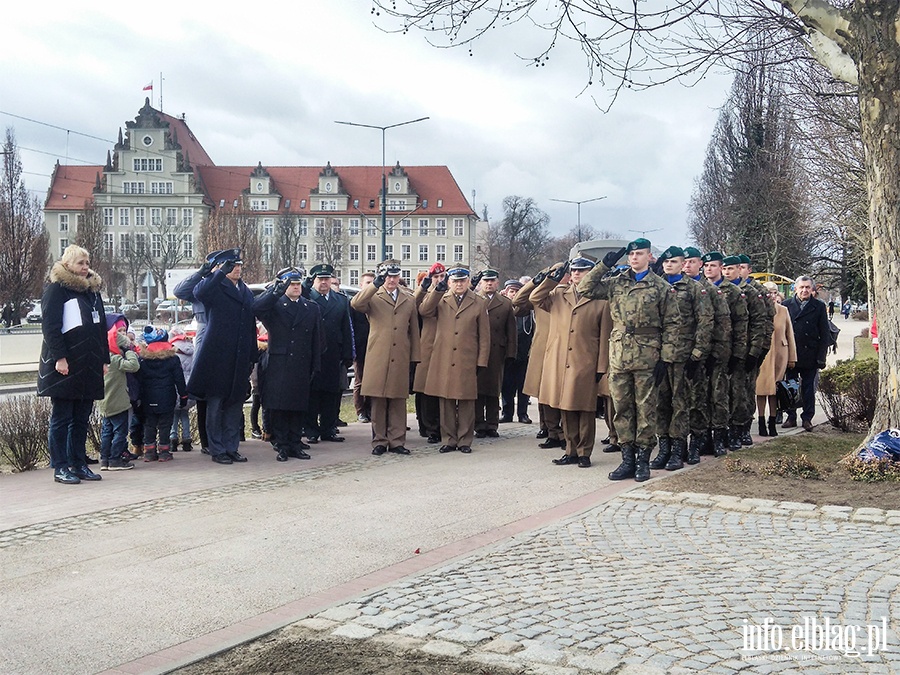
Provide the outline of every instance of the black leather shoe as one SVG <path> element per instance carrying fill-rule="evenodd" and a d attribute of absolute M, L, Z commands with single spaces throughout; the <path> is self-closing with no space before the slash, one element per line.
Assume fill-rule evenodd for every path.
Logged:
<path fill-rule="evenodd" d="M 539 439 L 547 438 L 548 436 L 548 430 L 546 429 L 540 429 L 536 435 L 536 438 Z"/>
<path fill-rule="evenodd" d="M 301 451 L 310 449 L 311 446 L 306 443 L 302 442 L 304 441 L 299 441 L 296 445 L 296 447 L 300 449 Z"/>
<path fill-rule="evenodd" d="M 276 461 L 280 462 L 284 462 L 288 461 L 288 453 L 283 450 L 279 450 L 276 457 Z"/>
<path fill-rule="evenodd" d="M 427 437 L 427 443 L 430 444 L 436 444 L 441 442 L 441 436 L 438 434 L 432 434 Z"/>
<path fill-rule="evenodd" d="M 99 463 L 99 460 L 93 458 L 87 455 L 86 460 L 86 464 L 91 465 L 95 465 Z"/>
<path fill-rule="evenodd" d="M 289 455 L 298 459 L 308 460 L 312 457 L 302 449 L 302 447 L 297 446 L 296 449 L 292 450 Z"/>
<path fill-rule="evenodd" d="M 532 424 L 532 420 L 526 415 L 523 415 L 518 417 L 518 422 L 524 424 Z"/>
<path fill-rule="evenodd" d="M 213 462 L 220 464 L 228 465 L 233 464 L 233 459 L 227 454 L 223 453 L 218 455 L 212 455 L 211 458 Z"/>
<path fill-rule="evenodd" d="M 442 445 L 439 450 L 440 453 L 447 453 L 452 452 L 457 450 L 457 447 L 455 446 L 446 445 Z"/>
<path fill-rule="evenodd" d="M 389 452 L 404 455 L 409 455 L 410 451 L 403 446 L 398 446 L 390 449 L 389 448 Z"/>
<path fill-rule="evenodd" d="M 538 444 L 538 447 L 546 449 L 555 448 L 559 448 L 563 447 L 563 443 L 561 439 L 551 439 L 549 438 L 543 443 Z"/>
<path fill-rule="evenodd" d="M 83 481 L 98 481 L 102 480 L 102 476 L 95 474 L 86 464 L 81 466 L 73 467 L 70 468 L 71 473 Z"/>
<path fill-rule="evenodd" d="M 335 442 L 344 442 L 345 438 L 341 436 L 335 434 L 335 435 L 322 436 L 320 441 Z"/>
<path fill-rule="evenodd" d="M 378 456 L 383 455 L 386 451 L 387 453 L 387 447 L 383 445 L 378 445 L 373 448 L 372 453 L 374 455 Z"/>
<path fill-rule="evenodd" d="M 318 444 L 319 440 L 318 436 L 309 436 L 308 439 L 308 443 L 311 444 Z"/>
<path fill-rule="evenodd" d="M 579 468 L 588 468 L 591 466 L 591 462 L 590 458 L 586 456 L 578 457 L 578 464 Z"/>
<path fill-rule="evenodd" d="M 473 451 L 472 450 L 470 446 L 459 446 L 458 449 L 461 453 L 465 454 L 469 454 Z"/>
<path fill-rule="evenodd" d="M 210 455 L 210 451 L 209 451 L 208 447 L 201 447 L 201 453 L 206 455 Z"/>
<path fill-rule="evenodd" d="M 490 429 L 484 431 L 484 435 L 488 437 L 495 438 L 499 438 L 499 434 L 497 430 Z"/>
<path fill-rule="evenodd" d="M 600 442 L 604 444 L 609 444 L 611 440 L 609 436 L 607 436 L 607 437 L 601 440 Z"/>
<path fill-rule="evenodd" d="M 476 430 L 474 436 L 475 438 L 482 439 L 486 437 L 487 436 L 487 432 L 483 430 Z"/>
<path fill-rule="evenodd" d="M 552 463 L 559 466 L 574 465 L 578 463 L 579 458 L 576 456 L 565 454 L 557 459 L 552 460 Z"/>
<path fill-rule="evenodd" d="M 242 455 L 237 451 L 236 451 L 226 453 L 233 462 L 243 463 L 248 461 L 246 457 Z"/>
<path fill-rule="evenodd" d="M 512 423 L 513 419 L 511 416 L 503 416 L 499 418 L 499 423 L 503 424 L 506 423 Z"/>
<path fill-rule="evenodd" d="M 340 419 L 338 419 L 338 421 L 336 423 L 336 427 L 344 427 L 348 426 L 348 423 Z"/>
<path fill-rule="evenodd" d="M 621 447 L 617 444 L 609 444 L 602 448 L 602 453 L 621 453 Z"/>
<path fill-rule="evenodd" d="M 54 481 L 59 483 L 68 484 L 77 484 L 81 482 L 81 479 L 70 471 L 67 467 L 61 467 L 54 470 Z"/>

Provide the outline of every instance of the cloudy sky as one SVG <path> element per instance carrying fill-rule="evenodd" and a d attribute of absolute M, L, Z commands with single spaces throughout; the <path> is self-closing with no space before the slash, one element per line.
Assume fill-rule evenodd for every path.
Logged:
<path fill-rule="evenodd" d="M 634 238 L 636 231 L 661 230 L 647 235 L 658 244 L 685 243 L 687 205 L 715 119 L 731 81 L 727 74 L 712 75 L 692 89 L 677 84 L 642 92 L 624 92 L 608 114 L 601 111 L 589 94 L 581 94 L 587 79 L 580 54 L 574 46 L 557 50 L 545 68 L 526 67 L 517 55 L 538 44 L 536 32 L 498 31 L 475 45 L 472 56 L 467 49 L 440 50 L 428 45 L 422 33 L 388 34 L 375 26 L 369 4 L 358 0 L 288 3 L 183 3 L 155 12 L 148 5 L 38 0 L 6 7 L 0 53 L 0 123 L 14 128 L 29 188 L 44 196 L 54 162 L 102 164 L 121 126 L 135 117 L 147 93 L 141 88 L 153 81 L 153 104 L 171 115 L 183 114 L 215 163 L 246 165 L 378 165 L 381 159 L 381 132 L 336 125 L 335 119 L 383 126 L 427 116 L 429 120 L 386 132 L 387 165 L 447 164 L 479 215 L 486 204 L 491 219 L 500 217 L 503 197 L 514 194 L 533 198 L 551 217 L 551 231 L 560 235 L 575 226 L 577 206 L 550 200 L 606 199 L 581 206 L 581 223 Z"/>

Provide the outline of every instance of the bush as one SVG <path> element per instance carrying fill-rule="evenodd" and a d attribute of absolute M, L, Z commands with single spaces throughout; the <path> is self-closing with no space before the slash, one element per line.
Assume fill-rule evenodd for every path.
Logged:
<path fill-rule="evenodd" d="M 773 476 L 792 477 L 804 479 L 820 480 L 824 480 L 823 473 L 816 464 L 810 461 L 806 454 L 802 454 L 796 457 L 781 456 L 764 465 L 759 472 L 765 476 Z"/>
<path fill-rule="evenodd" d="M 869 314 L 867 310 L 861 310 L 859 311 L 852 312 L 850 316 L 854 320 L 869 321 Z"/>
<path fill-rule="evenodd" d="M 886 458 L 877 460 L 862 460 L 856 457 L 851 457 L 844 463 L 853 481 L 870 482 L 886 481 L 895 482 L 900 482 L 900 462 L 896 462 Z"/>
<path fill-rule="evenodd" d="M 0 456 L 18 472 L 31 470 L 49 461 L 48 428 L 51 409 L 51 402 L 49 398 L 32 395 L 25 395 L 11 397 L 0 402 Z"/>
<path fill-rule="evenodd" d="M 878 359 L 861 359 L 840 362 L 836 365 L 821 372 L 819 382 L 819 392 L 823 400 L 823 406 L 829 421 L 833 426 L 846 432 L 853 431 L 863 431 L 869 428 L 874 417 L 878 392 Z"/>

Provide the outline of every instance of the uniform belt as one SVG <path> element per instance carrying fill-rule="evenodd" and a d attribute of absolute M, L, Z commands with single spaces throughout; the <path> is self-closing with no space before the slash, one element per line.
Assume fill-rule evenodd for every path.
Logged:
<path fill-rule="evenodd" d="M 641 327 L 627 326 L 624 330 L 625 334 L 642 335 L 657 335 L 661 334 L 661 329 L 657 327 Z"/>

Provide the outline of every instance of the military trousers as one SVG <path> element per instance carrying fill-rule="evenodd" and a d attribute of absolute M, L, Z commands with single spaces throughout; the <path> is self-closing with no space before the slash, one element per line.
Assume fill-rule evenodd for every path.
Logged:
<path fill-rule="evenodd" d="M 618 445 L 618 437 L 614 424 L 615 406 L 611 397 L 609 396 L 604 396 L 605 401 L 604 412 L 604 417 L 608 430 L 609 444 Z"/>
<path fill-rule="evenodd" d="M 440 424 L 443 443 L 452 446 L 471 446 L 474 436 L 475 412 L 475 400 L 460 400 L 440 398 Z"/>
<path fill-rule="evenodd" d="M 709 379 L 709 415 L 710 429 L 723 429 L 728 427 L 730 423 L 730 377 L 727 371 L 727 364 L 716 364 Z"/>
<path fill-rule="evenodd" d="M 758 373 L 757 367 L 748 373 L 743 367 L 739 367 L 731 376 L 731 425 L 740 426 L 752 422 L 756 412 L 756 401 L 755 390 Z"/>
<path fill-rule="evenodd" d="M 658 435 L 684 439 L 689 434 L 690 418 L 690 399 L 684 361 L 669 364 L 666 374 L 659 386 L 657 396 L 657 425 L 656 430 Z"/>
<path fill-rule="evenodd" d="M 690 402 L 689 427 L 692 435 L 703 433 L 711 428 L 710 388 L 713 375 L 704 368 L 700 366 L 693 380 L 688 380 L 688 394 Z"/>
<path fill-rule="evenodd" d="M 631 445 L 651 449 L 655 444 L 657 393 L 652 369 L 622 372 L 610 372 L 609 377 L 609 387 L 615 410 L 614 423 L 620 445 Z"/>
<path fill-rule="evenodd" d="M 384 446 L 390 449 L 406 445 L 406 423 L 407 415 L 405 398 L 395 398 L 369 397 L 371 408 L 371 418 L 373 438 L 372 443 L 373 448 L 380 445 Z"/>
<path fill-rule="evenodd" d="M 563 440 L 563 433 L 561 425 L 561 414 L 560 410 L 544 404 L 539 404 L 539 412 L 541 425 L 541 429 L 546 429 L 548 433 L 548 439 L 559 440 Z"/>
<path fill-rule="evenodd" d="M 596 425 L 596 411 L 573 411 L 561 410 L 561 417 L 568 455 L 576 455 L 580 457 L 590 457 L 592 452 L 595 439 Z"/>
<path fill-rule="evenodd" d="M 500 400 L 498 396 L 488 395 L 479 395 L 476 401 L 476 412 L 475 431 L 497 431 L 499 427 L 500 409 Z"/>

